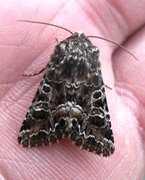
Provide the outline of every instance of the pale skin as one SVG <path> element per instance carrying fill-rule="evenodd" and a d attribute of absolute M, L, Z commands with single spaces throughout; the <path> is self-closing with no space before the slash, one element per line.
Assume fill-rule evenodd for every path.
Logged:
<path fill-rule="evenodd" d="M 0 116 L 0 177 L 8 179 L 70 179 L 83 179 L 100 180 L 109 179 L 113 180 L 120 179 L 143 179 L 145 172 L 145 106 L 145 33 L 144 25 L 145 21 L 145 0 L 101 1 L 73 1 L 60 0 L 59 2 L 46 0 L 42 2 L 41 0 L 35 1 L 33 0 L 28 2 L 16 0 L 12 2 L 0 1 L 0 12 Z M 116 149 L 113 155 L 109 157 L 103 157 L 81 150 L 77 147 L 71 144 L 69 140 L 62 140 L 59 144 L 38 148 L 26 149 L 17 144 L 17 139 L 18 133 L 24 119 L 25 115 L 41 79 L 42 75 L 31 77 L 26 77 L 22 76 L 23 73 L 32 74 L 42 69 L 49 61 L 49 57 L 57 43 L 55 37 L 60 41 L 71 35 L 67 32 L 44 25 L 17 22 L 18 19 L 38 20 L 61 25 L 73 31 L 81 30 L 87 35 L 96 35 L 108 38 L 120 44 L 124 43 L 123 45 L 137 57 L 138 61 L 128 54 L 115 46 L 101 40 L 95 39 L 90 39 L 100 50 L 100 60 L 102 64 L 102 71 L 104 83 L 113 89 L 106 88 L 106 92 L 114 136 Z"/>

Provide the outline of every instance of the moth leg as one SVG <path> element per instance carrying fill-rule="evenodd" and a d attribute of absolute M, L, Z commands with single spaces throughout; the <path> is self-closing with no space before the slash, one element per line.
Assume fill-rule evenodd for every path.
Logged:
<path fill-rule="evenodd" d="M 40 71 L 33 74 L 22 74 L 22 76 L 26 76 L 29 77 L 38 75 L 42 73 L 46 68 L 46 67 L 40 70 Z"/>
<path fill-rule="evenodd" d="M 55 38 L 55 39 L 58 45 L 60 42 L 58 39 L 59 38 Z"/>
<path fill-rule="evenodd" d="M 108 88 L 108 89 L 112 90 L 113 89 L 109 86 L 105 84 L 104 83 L 104 87 Z"/>

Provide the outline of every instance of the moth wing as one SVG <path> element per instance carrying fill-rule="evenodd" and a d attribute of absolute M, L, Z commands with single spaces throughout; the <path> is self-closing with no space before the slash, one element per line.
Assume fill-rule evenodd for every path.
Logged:
<path fill-rule="evenodd" d="M 53 73 L 51 69 L 49 69 L 49 65 L 46 70 L 47 73 L 45 73 L 44 77 L 39 86 L 31 105 L 27 113 L 22 126 L 19 133 L 18 140 L 19 144 L 21 144 L 25 147 L 41 146 L 45 145 L 49 145 L 57 142 L 64 137 L 64 127 L 65 123 L 63 119 L 59 118 L 58 120 L 58 118 L 54 116 L 56 109 L 55 110 L 56 105 L 60 99 L 60 95 L 63 95 L 57 91 L 57 87 L 54 88 L 54 83 L 50 80 L 48 80 L 48 74 L 52 74 Z M 59 89 L 60 91 L 61 82 L 59 85 Z"/>
<path fill-rule="evenodd" d="M 77 119 L 77 121 L 73 123 L 72 130 L 70 134 L 70 138 L 74 143 L 82 148 L 95 153 L 98 154 L 102 154 L 103 156 L 107 156 L 111 155 L 114 151 L 115 150 L 113 134 L 111 127 L 111 123 L 109 113 L 107 102 L 104 85 L 101 71 L 100 62 L 98 58 L 98 51 L 96 47 L 94 47 L 90 50 L 88 58 L 86 67 L 84 71 L 85 73 L 86 71 L 86 76 L 84 81 L 81 85 L 81 87 L 80 92 L 77 92 L 77 96 L 76 101 L 79 105 L 80 103 L 83 110 L 84 121 L 80 121 L 80 119 Z M 81 103 L 77 101 L 79 100 L 77 99 L 83 99 Z M 76 78 L 76 83 L 80 80 Z"/>
<path fill-rule="evenodd" d="M 89 114 L 87 116 L 81 124 L 79 120 L 72 122 L 72 128 L 71 132 L 69 136 L 72 141 L 73 141 L 75 145 L 80 146 L 81 148 L 91 152 L 93 152 L 100 155 L 107 156 L 111 155 L 114 151 L 115 150 L 113 134 L 111 127 L 110 117 L 108 111 L 105 92 L 103 85 L 102 87 L 95 91 L 91 93 L 91 97 L 90 97 L 92 102 Z"/>

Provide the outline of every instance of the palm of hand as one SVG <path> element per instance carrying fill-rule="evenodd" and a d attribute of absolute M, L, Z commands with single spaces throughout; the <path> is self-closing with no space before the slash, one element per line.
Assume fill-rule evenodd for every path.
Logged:
<path fill-rule="evenodd" d="M 98 32 L 101 32 L 100 36 L 108 36 L 116 42 L 121 42 L 125 41 L 125 46 L 137 56 L 140 61 L 136 61 L 131 57 L 121 50 L 116 52 L 113 46 L 98 40 L 93 40 L 95 45 L 100 48 L 101 53 L 102 71 L 105 83 L 112 87 L 113 91 L 106 90 L 114 133 L 116 148 L 114 155 L 108 158 L 100 157 L 80 150 L 69 142 L 64 140 L 60 144 L 49 147 L 31 149 L 31 150 L 20 148 L 17 143 L 17 134 L 25 115 L 26 111 L 30 104 L 41 77 L 31 78 L 25 78 L 20 76 L 27 67 L 35 60 L 34 66 L 37 70 L 45 58 L 48 62 L 48 53 L 51 49 L 50 45 L 53 37 L 50 36 L 49 27 L 37 25 L 24 24 L 16 22 L 16 19 L 25 19 L 24 14 L 30 13 L 28 18 L 37 20 L 46 19 L 47 22 L 54 22 L 54 18 L 50 18 L 50 14 L 57 15 L 58 18 L 55 24 L 62 22 L 62 14 L 69 11 L 70 4 L 62 2 L 61 6 L 51 8 L 51 4 L 47 2 L 43 4 L 31 5 L 35 15 L 23 6 L 19 9 L 15 10 L 16 7 L 8 7 L 15 11 L 13 15 L 13 25 L 11 19 L 4 22 L 1 20 L 1 36 L 0 40 L 1 44 L 0 50 L 1 54 L 0 71 L 1 72 L 0 79 L 1 85 L 0 98 L 0 112 L 1 116 L 0 121 L 1 133 L 0 140 L 1 144 L 0 151 L 0 173 L 5 177 L 13 179 L 30 179 L 34 178 L 51 179 L 69 179 L 104 179 L 109 176 L 110 179 L 130 179 L 133 177 L 137 179 L 143 176 L 145 154 L 143 145 L 145 137 L 143 131 L 145 127 L 144 118 L 145 118 L 144 111 L 144 89 L 145 85 L 143 80 L 145 75 L 143 67 L 145 51 L 141 51 L 145 41 L 144 30 L 138 30 L 144 23 L 144 10 L 145 4 L 142 0 L 142 5 L 136 2 L 129 7 L 116 4 L 111 7 L 107 4 L 100 4 L 88 2 L 80 3 L 72 2 L 72 10 L 63 24 L 68 27 L 73 31 L 80 29 L 85 30 L 85 34 L 89 35 L 100 34 L 95 32 L 97 27 Z M 80 12 L 78 19 L 74 21 L 71 17 L 74 17 L 77 12 Z M 125 39 L 130 35 L 137 30 L 139 31 L 129 39 Z M 49 16 L 47 14 L 41 15 L 40 11 L 49 12 Z M 2 9 L 2 15 L 5 16 L 6 10 Z M 19 17 L 20 10 L 25 13 Z M 34 10 L 39 7 L 39 13 Z M 64 39 L 69 34 L 64 34 Z M 85 19 L 86 23 L 80 23 Z M 113 52 L 114 54 L 113 58 L 110 57 Z M 105 24 L 103 21 L 105 16 Z M 108 13 L 107 8 L 110 8 Z M 56 32 L 53 36 L 56 37 Z M 115 7 L 116 11 L 112 8 Z M 135 7 L 138 5 L 138 9 Z M 115 12 L 115 18 L 113 15 Z"/>

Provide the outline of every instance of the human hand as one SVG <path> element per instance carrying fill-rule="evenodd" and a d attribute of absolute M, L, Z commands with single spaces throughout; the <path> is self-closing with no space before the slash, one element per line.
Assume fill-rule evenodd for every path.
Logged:
<path fill-rule="evenodd" d="M 139 1 L 135 0 L 129 1 L 82 1 L 64 1 L 62 0 L 55 4 L 55 1 L 33 1 L 29 2 L 15 0 L 15 3 L 1 1 L 0 14 L 0 106 L 0 128 L 1 132 L 0 139 L 0 174 L 7 179 L 68 179 L 101 179 L 142 179 L 145 167 L 145 158 L 144 145 L 145 137 L 144 133 L 145 125 L 144 121 L 145 115 L 144 111 L 145 96 L 144 89 L 145 85 L 144 80 L 145 73 L 144 68 L 144 62 L 145 52 L 144 48 L 145 40 L 145 34 L 143 26 L 145 21 L 145 12 L 144 14 L 145 3 L 143 0 Z M 55 38 L 62 40 L 69 36 L 67 32 L 47 26 L 18 22 L 19 19 L 38 20 L 61 25 L 73 31 L 81 30 L 87 35 L 96 35 L 108 38 L 118 43 L 124 42 L 125 47 L 135 54 L 139 60 L 138 62 L 121 49 L 116 50 L 117 47 L 97 39 L 90 39 L 99 48 L 101 53 L 100 58 L 102 65 L 102 73 L 105 84 L 111 86 L 112 90 L 106 89 L 108 104 L 110 112 L 115 141 L 115 151 L 113 155 L 109 157 L 103 157 L 84 151 L 73 145 L 67 140 L 63 140 L 57 145 L 28 149 L 23 148 L 18 145 L 17 140 L 18 133 L 27 110 L 38 86 L 42 76 L 31 77 L 29 78 L 21 76 L 24 72 L 29 74 L 38 71 L 49 62 L 49 57 L 53 50 L 55 42 Z"/>

